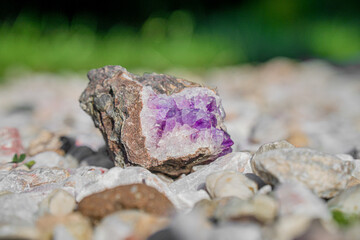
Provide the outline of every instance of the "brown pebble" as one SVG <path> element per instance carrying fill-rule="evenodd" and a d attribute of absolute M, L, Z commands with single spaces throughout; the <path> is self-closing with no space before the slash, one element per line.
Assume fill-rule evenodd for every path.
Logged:
<path fill-rule="evenodd" d="M 132 184 L 128 185 L 123 185 L 90 195 L 81 200 L 78 206 L 80 212 L 85 216 L 87 216 L 94 220 L 99 220 L 107 215 L 120 210 L 131 209 L 138 209 L 148 213 L 163 216 L 168 216 L 174 212 L 174 206 L 166 196 L 154 188 L 143 184 Z"/>

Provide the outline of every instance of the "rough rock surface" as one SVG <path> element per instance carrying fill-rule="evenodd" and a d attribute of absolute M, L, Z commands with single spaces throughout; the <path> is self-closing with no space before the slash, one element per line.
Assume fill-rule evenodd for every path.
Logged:
<path fill-rule="evenodd" d="M 312 150 L 311 149 L 299 148 L 294 149 L 290 148 L 284 149 L 277 149 L 258 154 L 252 158 L 252 164 L 255 173 L 256 173 L 266 182 L 270 184 L 275 185 L 280 182 L 284 182 L 293 180 L 301 182 L 316 193 L 319 196 L 325 198 L 330 198 L 338 194 L 341 190 L 345 189 L 350 179 L 354 167 L 352 162 L 342 160 L 332 155 Z"/>
<path fill-rule="evenodd" d="M 147 74 L 140 76 L 129 73 L 126 69 L 120 66 L 105 66 L 107 67 L 92 70 L 87 74 L 90 81 L 88 86 L 80 97 L 81 108 L 92 117 L 95 124 L 101 131 L 113 158 L 118 166 L 124 166 L 128 164 L 137 164 L 152 170 L 175 176 L 191 171 L 192 166 L 214 159 L 231 151 L 232 141 L 223 124 L 225 114 L 219 97 L 215 91 L 192 82 L 162 74 Z"/>
<path fill-rule="evenodd" d="M 84 215 L 96 220 L 101 219 L 107 215 L 116 211 L 127 209 L 139 209 L 152 214 L 163 216 L 168 216 L 174 212 L 174 205 L 168 200 L 166 196 L 162 194 L 155 189 L 144 184 L 131 184 L 129 185 L 125 185 L 106 190 L 86 197 L 79 203 L 79 211 Z"/>

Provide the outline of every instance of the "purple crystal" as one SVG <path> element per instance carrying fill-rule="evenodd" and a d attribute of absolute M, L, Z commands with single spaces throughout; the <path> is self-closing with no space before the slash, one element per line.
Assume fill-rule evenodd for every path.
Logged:
<path fill-rule="evenodd" d="M 208 89 L 200 88 L 193 88 L 191 90 L 200 92 L 195 95 L 189 90 L 184 90 L 183 94 L 165 95 L 166 94 L 155 95 L 152 91 L 148 97 L 147 104 L 148 108 L 153 112 L 149 113 L 155 117 L 155 127 L 154 133 L 150 136 L 154 145 L 156 145 L 155 151 L 162 146 L 161 141 L 163 140 L 164 144 L 171 140 L 171 136 L 181 135 L 181 136 L 189 139 L 189 143 L 193 144 L 200 142 L 204 147 L 211 146 L 221 155 L 226 152 L 231 151 L 231 146 L 234 144 L 229 135 L 217 124 L 223 122 L 222 109 L 219 98 Z M 178 143 L 181 143 L 180 138 Z M 187 144 L 185 139 L 184 144 Z"/>

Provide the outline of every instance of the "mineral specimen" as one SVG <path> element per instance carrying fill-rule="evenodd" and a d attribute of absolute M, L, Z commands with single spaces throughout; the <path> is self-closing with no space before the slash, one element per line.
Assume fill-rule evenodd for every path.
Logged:
<path fill-rule="evenodd" d="M 139 76 L 130 73 L 124 68 L 120 66 L 107 66 L 103 68 L 91 70 L 87 75 L 90 81 L 88 86 L 80 97 L 81 108 L 88 113 L 102 133 L 116 165 L 120 166 L 131 165 L 140 165 L 151 170 L 165 173 L 172 176 L 177 176 L 183 173 L 189 173 L 194 165 L 213 160 L 220 156 L 230 152 L 233 143 L 223 124 L 225 114 L 221 104 L 221 99 L 214 90 L 202 86 L 185 80 L 162 74 L 146 74 Z"/>

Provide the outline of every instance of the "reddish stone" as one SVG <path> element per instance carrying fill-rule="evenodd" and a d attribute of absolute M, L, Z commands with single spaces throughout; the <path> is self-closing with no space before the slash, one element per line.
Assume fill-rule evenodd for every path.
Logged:
<path fill-rule="evenodd" d="M 24 148 L 23 148 L 19 132 L 16 128 L 4 127 L 6 128 L 0 128 L 0 156 L 10 156 L 15 154 L 15 153 L 19 154 L 24 153 Z"/>

